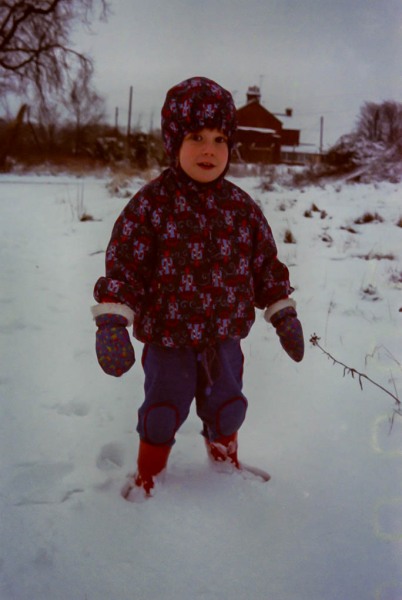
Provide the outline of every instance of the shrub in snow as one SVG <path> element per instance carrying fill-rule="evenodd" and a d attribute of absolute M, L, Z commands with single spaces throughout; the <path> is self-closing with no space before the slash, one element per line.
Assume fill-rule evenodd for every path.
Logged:
<path fill-rule="evenodd" d="M 106 184 L 106 188 L 112 197 L 125 198 L 130 198 L 133 194 L 132 183 L 131 178 L 121 173 L 116 174 L 118 175 L 114 175 L 112 179 Z"/>
<path fill-rule="evenodd" d="M 384 221 L 384 220 L 377 212 L 373 213 L 367 212 L 360 217 L 358 218 L 353 222 L 356 224 L 364 224 L 373 223 L 375 222 L 380 223 Z"/>
<path fill-rule="evenodd" d="M 85 212 L 79 217 L 79 221 L 82 222 L 93 221 L 95 220 L 93 216 Z"/>
<path fill-rule="evenodd" d="M 320 209 L 313 203 L 310 209 L 306 209 L 305 213 L 304 211 L 304 216 L 307 218 L 311 218 L 313 217 L 313 213 L 315 212 L 320 214 L 320 218 L 323 219 L 327 217 L 327 214 L 325 210 L 322 210 Z"/>
<path fill-rule="evenodd" d="M 389 279 L 391 283 L 395 285 L 395 287 L 399 288 L 402 283 L 402 271 L 392 270 L 394 271 L 391 271 L 390 277 Z"/>
<path fill-rule="evenodd" d="M 395 260 L 395 255 L 391 254 L 393 253 L 386 254 L 376 253 L 370 252 L 364 255 L 358 255 L 358 258 L 361 258 L 365 260 Z"/>
<path fill-rule="evenodd" d="M 285 232 L 283 242 L 289 244 L 295 244 L 296 242 L 296 240 L 293 234 L 290 229 L 287 229 Z"/>
<path fill-rule="evenodd" d="M 376 287 L 370 284 L 369 285 L 362 289 L 361 290 L 361 296 L 362 298 L 367 300 L 376 301 L 381 300 L 381 296 L 379 295 Z"/>
<path fill-rule="evenodd" d="M 333 239 L 329 233 L 328 232 L 324 232 L 321 236 L 321 240 L 329 245 L 332 245 L 333 241 Z"/>

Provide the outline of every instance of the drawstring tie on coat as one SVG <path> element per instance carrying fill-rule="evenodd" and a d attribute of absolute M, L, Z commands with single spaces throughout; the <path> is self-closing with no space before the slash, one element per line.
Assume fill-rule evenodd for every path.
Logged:
<path fill-rule="evenodd" d="M 206 381 L 205 392 L 206 395 L 210 395 L 212 386 L 215 381 L 219 375 L 219 358 L 217 350 L 215 346 L 211 346 L 206 348 L 201 352 L 197 355 L 197 359 L 200 363 L 203 369 Z"/>

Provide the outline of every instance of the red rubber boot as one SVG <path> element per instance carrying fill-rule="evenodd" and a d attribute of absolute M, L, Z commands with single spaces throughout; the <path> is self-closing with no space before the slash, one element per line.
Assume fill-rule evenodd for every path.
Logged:
<path fill-rule="evenodd" d="M 245 478 L 256 479 L 267 483 L 271 478 L 270 474 L 264 470 L 256 467 L 239 462 L 237 454 L 238 449 L 237 436 L 237 432 L 229 436 L 223 436 L 212 442 L 205 438 L 206 448 L 211 462 L 215 464 L 218 471 L 225 472 L 231 472 L 235 469 L 241 472 Z"/>
<path fill-rule="evenodd" d="M 155 483 L 153 479 L 165 469 L 172 446 L 162 445 L 164 446 L 156 446 L 140 440 L 137 463 L 137 471 L 135 475 L 130 477 L 128 481 L 122 490 L 122 495 L 126 500 L 136 501 L 130 497 L 135 495 L 133 491 L 136 488 L 142 492 L 142 496 L 148 497 L 152 496 L 152 492 Z"/>
<path fill-rule="evenodd" d="M 231 466 L 233 466 L 237 469 L 240 469 L 240 466 L 237 455 L 238 446 L 237 439 L 237 432 L 228 436 L 223 436 L 212 442 L 206 439 L 205 439 L 208 456 L 213 462 L 222 463 L 226 463 Z"/>

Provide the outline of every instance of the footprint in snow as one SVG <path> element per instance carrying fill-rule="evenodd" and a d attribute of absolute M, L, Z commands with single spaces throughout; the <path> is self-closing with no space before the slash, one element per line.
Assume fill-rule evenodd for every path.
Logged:
<path fill-rule="evenodd" d="M 68 475 L 74 470 L 74 464 L 58 462 L 60 463 L 25 463 L 17 465 L 14 477 L 12 479 L 8 491 L 14 505 L 19 506 L 47 504 L 57 504 L 65 502 L 73 495 L 85 491 L 80 488 L 71 488 L 67 487 L 63 480 Z"/>
<path fill-rule="evenodd" d="M 96 463 L 97 467 L 102 471 L 109 471 L 120 468 L 124 465 L 125 461 L 125 452 L 123 444 L 119 443 L 113 443 L 113 442 L 103 446 L 100 451 Z"/>
<path fill-rule="evenodd" d="M 396 497 L 380 501 L 377 506 L 375 511 L 374 528 L 377 537 L 385 541 L 394 542 L 400 542 L 402 539 L 402 497 Z"/>
<path fill-rule="evenodd" d="M 55 410 L 58 414 L 66 416 L 76 416 L 83 417 L 88 415 L 90 411 L 89 404 L 85 402 L 77 400 L 73 400 L 69 402 L 62 404 L 55 404 L 48 407 L 50 409 Z"/>
<path fill-rule="evenodd" d="M 391 426 L 391 424 L 389 415 L 381 415 L 375 420 L 372 431 L 372 446 L 375 452 L 383 454 L 392 457 L 402 456 L 402 423 L 400 419 L 396 419 Z"/>

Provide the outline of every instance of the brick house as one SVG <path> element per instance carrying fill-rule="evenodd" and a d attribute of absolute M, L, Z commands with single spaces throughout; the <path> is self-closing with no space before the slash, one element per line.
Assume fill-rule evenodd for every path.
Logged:
<path fill-rule="evenodd" d="M 247 104 L 237 110 L 238 125 L 237 140 L 237 151 L 239 158 L 243 161 L 251 163 L 279 163 L 281 159 L 281 146 L 299 146 L 300 131 L 295 129 L 284 129 L 282 123 L 275 115 L 271 113 L 260 103 L 261 97 L 259 86 L 253 86 L 248 88 L 247 97 Z M 291 110 L 287 109 L 285 116 L 291 116 Z"/>

